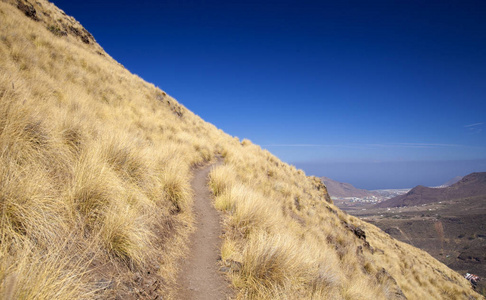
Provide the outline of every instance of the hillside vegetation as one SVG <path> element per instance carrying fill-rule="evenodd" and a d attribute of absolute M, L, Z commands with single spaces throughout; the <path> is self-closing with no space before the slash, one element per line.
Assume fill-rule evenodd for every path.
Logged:
<path fill-rule="evenodd" d="M 1 0 L 0 6 L 0 295 L 5 299 L 84 299 L 173 297 L 179 259 L 184 255 L 188 234 L 193 230 L 192 199 L 190 184 L 192 169 L 219 156 L 224 157 L 224 164 L 211 172 L 210 181 L 215 207 L 224 213 L 224 241 L 221 251 L 222 263 L 231 269 L 227 273 L 239 299 L 425 299 L 480 299 L 466 280 L 422 251 L 395 240 L 377 228 L 341 211 L 331 203 L 325 187 L 318 178 L 310 177 L 247 140 L 232 137 L 204 121 L 161 90 L 132 74 L 110 57 L 76 21 L 45 0 L 29 1 Z M 141 285 L 150 285 L 151 289 L 139 289 Z"/>

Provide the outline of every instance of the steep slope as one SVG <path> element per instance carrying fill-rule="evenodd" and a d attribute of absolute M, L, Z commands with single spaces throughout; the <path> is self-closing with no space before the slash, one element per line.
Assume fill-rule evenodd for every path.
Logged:
<path fill-rule="evenodd" d="M 193 201 L 190 186 L 193 168 L 221 154 L 225 164 L 211 171 L 210 184 L 215 196 L 215 205 L 225 216 L 221 262 L 238 293 L 240 299 L 270 298 L 291 299 L 387 299 L 480 298 L 462 277 L 420 250 L 392 239 L 376 227 L 344 213 L 331 204 L 326 188 L 318 178 L 310 177 L 247 140 L 231 137 L 204 121 L 159 89 L 130 73 L 106 54 L 76 22 L 45 0 L 30 1 L 1 0 L 0 10 L 0 296 L 9 299 L 123 299 L 173 297 L 179 265 L 178 260 L 186 254 L 189 234 L 194 230 Z"/>
<path fill-rule="evenodd" d="M 386 201 L 381 202 L 374 207 L 378 208 L 412 206 L 425 204 L 442 201 L 445 201 L 470 197 L 474 197 L 486 195 L 486 172 L 480 173 L 473 173 L 466 176 L 450 186 L 443 188 L 431 188 L 422 186 L 418 186 L 409 191 L 407 194 L 395 197 Z"/>
<path fill-rule="evenodd" d="M 336 181 L 326 177 L 321 177 L 321 181 L 322 180 L 326 186 L 331 197 L 358 197 L 362 198 L 370 196 L 376 196 L 376 193 L 369 191 L 361 189 L 356 188 L 348 183 L 344 183 Z"/>

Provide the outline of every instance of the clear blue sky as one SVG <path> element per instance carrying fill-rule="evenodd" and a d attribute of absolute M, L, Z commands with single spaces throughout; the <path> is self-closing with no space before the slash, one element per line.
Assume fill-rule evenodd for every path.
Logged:
<path fill-rule="evenodd" d="M 132 72 L 158 86 L 201 117 L 232 135 L 249 139 L 267 149 L 285 161 L 302 168 L 310 175 L 325 176 L 363 188 L 397 188 L 440 184 L 455 176 L 486 169 L 486 1 L 409 1 L 287 1 L 145 1 L 53 0 L 55 4 L 82 23 L 108 53 Z"/>

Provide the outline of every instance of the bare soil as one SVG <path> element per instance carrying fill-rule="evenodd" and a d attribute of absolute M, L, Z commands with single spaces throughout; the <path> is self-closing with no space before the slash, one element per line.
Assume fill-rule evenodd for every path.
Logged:
<path fill-rule="evenodd" d="M 211 203 L 211 194 L 208 187 L 208 175 L 211 169 L 221 163 L 220 162 L 196 170 L 192 182 L 192 186 L 194 194 L 194 204 L 193 208 L 196 219 L 196 231 L 190 236 L 189 255 L 182 261 L 182 266 L 178 280 L 178 286 L 177 299 L 192 299 L 209 300 L 226 299 L 231 298 L 232 292 L 228 282 L 225 280 L 224 275 L 219 271 L 220 267 L 220 252 L 222 228 L 220 223 L 221 217 Z"/>

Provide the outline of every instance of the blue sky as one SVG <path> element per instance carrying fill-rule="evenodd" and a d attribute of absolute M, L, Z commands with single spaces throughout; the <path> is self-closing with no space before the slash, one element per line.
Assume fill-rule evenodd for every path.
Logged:
<path fill-rule="evenodd" d="M 108 53 L 132 72 L 158 86 L 201 117 L 232 135 L 249 139 L 267 149 L 285 161 L 304 169 L 308 175 L 325 176 L 363 188 L 403 188 L 418 185 L 438 185 L 455 176 L 486 169 L 486 1 L 287 1 L 133 1 L 53 0 L 55 4 L 82 23 Z"/>

